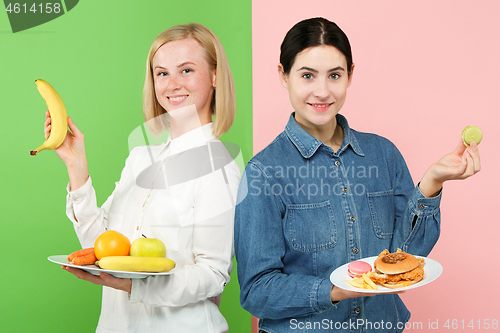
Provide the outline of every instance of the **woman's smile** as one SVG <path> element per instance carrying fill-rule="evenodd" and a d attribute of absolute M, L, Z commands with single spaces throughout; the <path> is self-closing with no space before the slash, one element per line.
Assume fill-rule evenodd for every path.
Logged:
<path fill-rule="evenodd" d="M 167 96 L 168 101 L 169 99 L 170 104 L 175 106 L 180 104 L 190 95 L 169 95 L 171 96 Z"/>
<path fill-rule="evenodd" d="M 335 103 L 306 103 L 317 112 L 324 112 L 328 111 L 329 107 Z"/>

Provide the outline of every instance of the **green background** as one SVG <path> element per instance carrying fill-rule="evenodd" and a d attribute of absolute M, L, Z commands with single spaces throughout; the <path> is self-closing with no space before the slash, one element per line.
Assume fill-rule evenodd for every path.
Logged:
<path fill-rule="evenodd" d="M 101 287 L 79 280 L 46 259 L 49 255 L 70 253 L 80 247 L 72 225 L 65 214 L 65 197 L 68 178 L 65 166 L 52 151 L 44 151 L 33 158 L 28 152 L 43 143 L 43 128 L 46 106 L 35 86 L 35 79 L 41 78 L 53 85 L 63 99 L 69 114 L 85 136 L 88 163 L 99 206 L 111 194 L 128 154 L 128 137 L 133 130 L 142 124 L 142 94 L 146 57 L 151 43 L 158 34 L 172 25 L 193 22 L 204 24 L 217 34 L 225 48 L 235 81 L 237 100 L 237 115 L 234 126 L 222 139 L 240 145 L 245 163 L 252 156 L 251 75 L 251 0 L 115 1 L 81 1 L 71 11 L 52 21 L 25 31 L 12 33 L 7 14 L 3 9 L 0 15 L 0 97 L 3 118 L 0 144 L 4 158 L 0 168 L 2 181 L 0 207 L 2 261 L 0 270 L 0 320 L 2 332 L 94 332 L 100 311 Z M 251 316 L 239 305 L 239 288 L 234 267 L 231 281 L 223 294 L 221 311 L 228 321 L 231 332 L 250 332 Z"/>

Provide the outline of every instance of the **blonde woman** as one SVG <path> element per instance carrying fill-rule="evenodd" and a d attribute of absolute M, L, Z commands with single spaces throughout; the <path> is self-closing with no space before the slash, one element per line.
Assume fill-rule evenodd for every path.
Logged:
<path fill-rule="evenodd" d="M 98 236 L 106 230 L 118 230 L 132 241 L 144 235 L 164 241 L 169 257 L 176 262 L 175 272 L 167 276 L 151 276 L 145 279 L 120 279 L 105 273 L 95 276 L 78 269 L 62 266 L 66 270 L 81 279 L 103 286 L 102 310 L 96 332 L 228 332 L 228 326 L 218 307 L 221 294 L 229 280 L 232 267 L 234 202 L 241 172 L 220 142 L 219 136 L 228 131 L 234 121 L 235 101 L 233 80 L 223 48 L 215 34 L 201 24 L 177 25 L 163 32 L 154 40 L 148 55 L 143 99 L 144 103 L 143 112 L 148 127 L 158 138 L 165 129 L 169 132 L 167 141 L 157 146 L 142 146 L 134 148 L 127 159 L 119 181 L 111 195 L 101 207 L 97 207 L 95 194 L 87 167 L 83 135 L 69 118 L 69 132 L 63 144 L 55 152 L 67 166 L 69 177 L 66 214 L 73 223 L 82 247 L 91 247 Z M 46 136 L 50 131 L 50 114 L 48 114 L 45 128 Z"/>

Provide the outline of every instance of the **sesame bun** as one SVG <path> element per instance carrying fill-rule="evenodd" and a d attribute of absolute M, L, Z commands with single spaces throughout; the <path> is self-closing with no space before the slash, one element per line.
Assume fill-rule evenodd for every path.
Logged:
<path fill-rule="evenodd" d="M 416 257 L 410 254 L 403 252 L 397 252 L 395 253 L 388 253 L 382 254 L 375 260 L 374 265 L 377 271 L 386 274 L 399 274 L 407 272 L 412 270 L 419 266 L 420 262 Z"/>

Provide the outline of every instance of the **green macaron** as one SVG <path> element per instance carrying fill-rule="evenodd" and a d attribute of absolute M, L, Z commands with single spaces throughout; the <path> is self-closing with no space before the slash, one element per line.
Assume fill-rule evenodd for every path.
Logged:
<path fill-rule="evenodd" d="M 463 129 L 462 134 L 462 141 L 468 148 L 470 145 L 474 140 L 478 145 L 481 141 L 483 136 L 481 129 L 475 126 L 468 126 Z"/>

